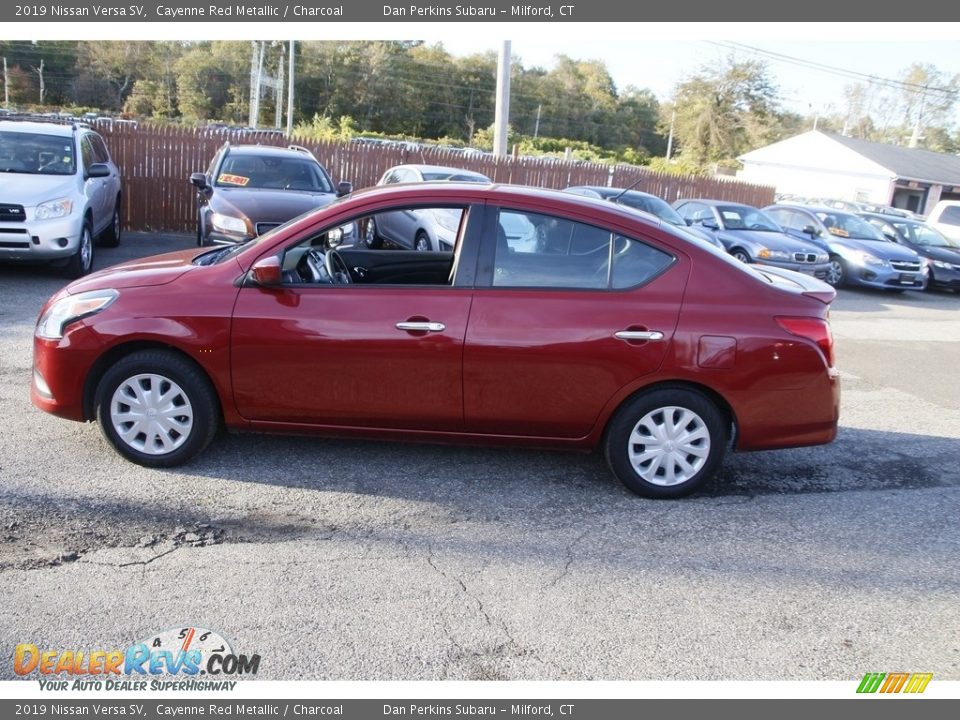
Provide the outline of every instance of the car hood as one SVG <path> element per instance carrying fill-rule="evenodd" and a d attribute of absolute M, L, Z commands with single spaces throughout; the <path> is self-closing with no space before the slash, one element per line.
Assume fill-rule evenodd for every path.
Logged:
<path fill-rule="evenodd" d="M 912 261 L 916 262 L 919 257 L 917 253 L 911 249 L 891 242 L 886 242 L 854 239 L 832 236 L 824 240 L 831 249 L 835 246 L 845 247 L 868 253 L 880 259 L 887 260 Z"/>
<path fill-rule="evenodd" d="M 921 255 L 932 259 L 954 263 L 960 263 L 960 248 L 954 248 L 930 246 L 918 246 L 917 252 Z"/>
<path fill-rule="evenodd" d="M 6 202 L 18 204 L 28 207 L 32 207 L 47 201 L 70 195 L 76 192 L 77 176 L 53 175 L 43 175 L 19 173 L 0 173 L 0 196 Z"/>
<path fill-rule="evenodd" d="M 766 247 L 772 249 L 790 252 L 819 253 L 823 250 L 813 243 L 792 238 L 782 233 L 776 232 L 765 232 L 750 230 L 723 230 L 719 235 L 723 242 L 728 243 L 745 242 Z"/>
<path fill-rule="evenodd" d="M 137 287 L 162 285 L 173 281 L 185 273 L 198 268 L 191 263 L 195 257 L 205 252 L 210 252 L 209 248 L 194 248 L 125 262 L 99 271 L 71 283 L 66 289 L 72 294 L 109 288 L 117 289 Z"/>
<path fill-rule="evenodd" d="M 253 222 L 272 222 L 283 223 L 308 211 L 328 205 L 336 199 L 336 195 L 332 193 L 317 193 L 286 190 L 218 188 L 210 202 L 211 207 L 214 211 L 235 216 L 245 216 Z"/>

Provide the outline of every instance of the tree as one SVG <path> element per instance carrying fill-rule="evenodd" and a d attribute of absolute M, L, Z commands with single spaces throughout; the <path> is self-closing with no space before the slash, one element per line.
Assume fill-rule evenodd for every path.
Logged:
<path fill-rule="evenodd" d="M 81 61 L 93 72 L 109 82 L 114 91 L 113 102 L 109 104 L 117 109 L 122 108 L 126 96 L 137 79 L 143 76 L 143 71 L 147 61 L 150 43 L 135 41 L 124 41 L 120 42 L 86 42 L 81 45 Z"/>
<path fill-rule="evenodd" d="M 699 73 L 677 85 L 673 94 L 673 101 L 666 111 L 671 114 L 675 110 L 674 136 L 681 153 L 696 166 L 704 167 L 711 163 L 730 161 L 750 149 L 766 144 L 775 132 L 778 117 L 777 90 L 764 63 L 754 60 L 738 61 L 731 57 L 716 67 L 703 67 Z"/>

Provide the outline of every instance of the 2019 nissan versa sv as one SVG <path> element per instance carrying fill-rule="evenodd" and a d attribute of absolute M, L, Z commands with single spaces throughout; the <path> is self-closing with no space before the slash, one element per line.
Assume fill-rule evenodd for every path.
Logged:
<path fill-rule="evenodd" d="M 839 383 L 827 313 L 836 291 L 815 278 L 784 270 L 749 266 L 658 221 L 612 203 L 541 189 L 453 183 L 382 187 L 352 194 L 245 245 L 187 250 L 125 263 L 73 283 L 52 297 L 41 310 L 35 335 L 32 401 L 40 409 L 75 421 L 98 420 L 107 439 L 126 459 L 161 468 L 191 461 L 210 443 L 219 427 L 245 431 L 600 449 L 616 476 L 633 491 L 652 498 L 678 497 L 694 491 L 716 472 L 729 445 L 743 451 L 826 444 L 835 438 L 839 408 Z M 330 248 L 327 235 L 348 223 L 364 224 L 375 215 L 412 209 L 450 209 L 462 214 L 452 252 Z M 507 227 L 544 226 L 544 243 L 509 243 Z"/>

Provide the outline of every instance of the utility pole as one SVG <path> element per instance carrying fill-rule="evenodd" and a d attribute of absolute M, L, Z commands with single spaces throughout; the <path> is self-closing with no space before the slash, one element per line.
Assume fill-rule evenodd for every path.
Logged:
<path fill-rule="evenodd" d="M 253 128 L 257 127 L 259 116 L 259 106 L 264 49 L 262 42 L 252 40 L 251 77 L 250 101 L 248 125 Z"/>
<path fill-rule="evenodd" d="M 670 127 L 669 129 L 668 142 L 666 154 L 666 161 L 670 161 L 672 155 L 672 151 L 674 134 L 674 129 L 676 114 L 675 109 L 672 113 Z"/>
<path fill-rule="evenodd" d="M 501 157 L 507 155 L 507 127 L 509 119 L 510 87 L 511 55 L 511 41 L 503 41 L 498 57 L 497 93 L 496 98 L 494 144 L 494 156 Z"/>
<path fill-rule="evenodd" d="M 294 59 L 295 47 L 295 40 L 289 40 L 289 60 L 287 110 L 287 116 L 286 133 L 288 138 L 292 135 L 293 125 L 294 101 L 294 83 L 295 63 Z"/>
<path fill-rule="evenodd" d="M 44 101 L 45 90 L 44 71 L 44 61 L 41 57 L 40 65 L 39 68 L 33 68 L 36 73 L 37 71 L 39 78 L 39 99 L 41 106 Z"/>
<path fill-rule="evenodd" d="M 284 47 L 281 43 L 281 55 L 278 67 L 278 75 L 274 82 L 275 115 L 274 128 L 280 129 L 283 115 L 283 95 L 285 82 L 284 75 Z"/>
<path fill-rule="evenodd" d="M 541 118 L 542 104 L 538 104 L 538 108 L 537 113 L 535 126 L 534 139 L 538 138 L 540 123 Z"/>
<path fill-rule="evenodd" d="M 913 130 L 908 147 L 913 148 L 918 147 L 920 137 L 922 117 L 925 107 L 925 99 L 927 87 L 924 85 L 920 101 L 920 107 L 916 117 Z"/>
<path fill-rule="evenodd" d="M 4 107 L 9 109 L 9 87 L 8 76 L 7 59 L 5 56 L 3 59 L 4 85 Z"/>

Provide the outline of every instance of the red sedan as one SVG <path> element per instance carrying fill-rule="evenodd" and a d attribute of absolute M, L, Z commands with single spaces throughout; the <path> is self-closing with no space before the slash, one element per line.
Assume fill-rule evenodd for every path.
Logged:
<path fill-rule="evenodd" d="M 165 467 L 187 462 L 206 448 L 221 425 L 236 431 L 304 433 L 389 439 L 516 444 L 602 450 L 613 472 L 629 489 L 652 498 L 682 497 L 715 473 L 729 444 L 739 451 L 826 444 L 836 436 L 840 387 L 827 317 L 834 290 L 811 277 L 745 265 L 649 215 L 603 201 L 532 188 L 446 184 L 384 187 L 352 194 L 245 244 L 225 248 L 188 250 L 121 264 L 74 282 L 46 302 L 36 327 L 32 401 L 47 412 L 78 421 L 98 420 L 106 437 L 121 455 L 144 466 Z M 457 238 L 452 253 L 335 246 L 342 227 L 388 212 L 411 212 L 439 210 Z"/>

